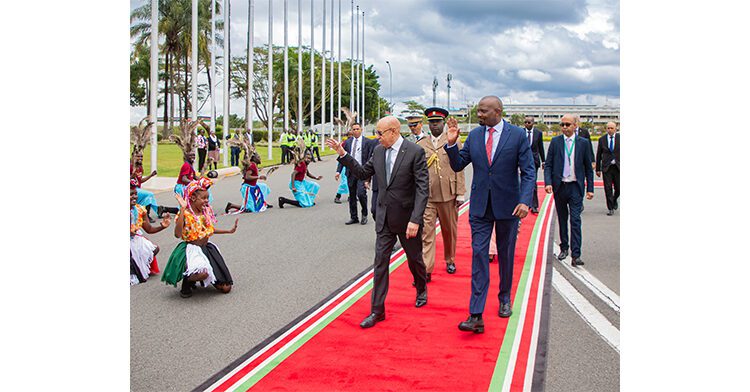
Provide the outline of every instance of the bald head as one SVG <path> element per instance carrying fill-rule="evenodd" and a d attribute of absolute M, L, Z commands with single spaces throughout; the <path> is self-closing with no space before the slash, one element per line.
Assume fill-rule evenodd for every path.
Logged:
<path fill-rule="evenodd" d="M 606 126 L 606 128 L 607 134 L 612 135 L 613 135 L 616 133 L 617 127 L 615 123 L 613 122 L 608 122 Z"/>
<path fill-rule="evenodd" d="M 479 102 L 477 106 L 477 115 L 481 123 L 492 128 L 501 121 L 503 108 L 501 100 L 496 96 L 484 96 Z"/>
<path fill-rule="evenodd" d="M 379 136 L 379 140 L 381 145 L 386 148 L 390 148 L 397 140 L 400 136 L 400 131 L 401 125 L 398 119 L 393 116 L 382 117 L 377 123 L 376 126 L 377 133 Z"/>
<path fill-rule="evenodd" d="M 561 120 L 561 130 L 565 136 L 569 137 L 574 134 L 578 124 L 577 120 L 577 116 L 569 113 L 566 113 Z"/>

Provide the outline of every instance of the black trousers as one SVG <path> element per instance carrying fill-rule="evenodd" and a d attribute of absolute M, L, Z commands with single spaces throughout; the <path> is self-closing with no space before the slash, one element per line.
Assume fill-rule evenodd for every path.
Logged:
<path fill-rule="evenodd" d="M 282 145 L 281 146 L 281 164 L 285 164 L 290 161 L 289 156 L 289 150 L 288 146 Z"/>
<path fill-rule="evenodd" d="M 378 195 L 378 191 L 373 189 L 371 197 L 372 198 L 371 205 L 371 214 L 374 222 L 376 219 L 377 201 Z"/>
<path fill-rule="evenodd" d="M 558 218 L 558 222 L 560 239 L 560 250 L 566 250 L 571 249 L 571 256 L 576 259 L 581 255 L 582 231 L 581 213 L 583 208 L 583 196 L 577 182 L 572 182 L 568 183 L 564 182 L 554 192 L 555 205 Z M 568 233 L 568 221 L 570 221 L 570 239 Z"/>
<path fill-rule="evenodd" d="M 312 146 L 312 153 L 315 158 L 316 156 L 318 161 L 320 161 L 321 160 L 319 151 L 319 147 L 318 146 L 314 146 L 313 148 Z"/>
<path fill-rule="evenodd" d="M 615 165 L 610 165 L 607 169 L 602 175 L 603 176 L 604 188 L 606 200 L 607 207 L 609 210 L 613 210 L 615 206 L 620 195 L 620 175 L 619 168 Z"/>
<path fill-rule="evenodd" d="M 371 312 L 380 314 L 385 312 L 384 302 L 388 291 L 389 283 L 389 267 L 391 254 L 397 238 L 405 252 L 409 269 L 414 279 L 418 294 L 426 289 L 426 268 L 422 258 L 422 229 L 421 225 L 415 238 L 406 239 L 406 232 L 394 233 L 389 230 L 386 222 L 382 231 L 377 233 L 376 244 L 376 252 L 374 262 L 374 278 L 372 294 Z"/>
<path fill-rule="evenodd" d="M 364 181 L 352 177 L 348 177 L 349 197 L 349 207 L 351 219 L 358 219 L 357 206 L 357 200 L 360 203 L 362 216 L 363 218 L 367 216 L 367 194 L 364 185 Z"/>
<path fill-rule="evenodd" d="M 539 167 L 540 166 L 535 166 L 535 171 L 534 184 L 532 198 L 532 203 L 531 208 L 539 208 L 538 194 L 537 189 L 536 181 L 538 173 Z"/>
<path fill-rule="evenodd" d="M 202 172 L 206 159 L 207 150 L 205 149 L 200 149 L 199 147 L 198 152 L 199 168 L 199 172 Z"/>

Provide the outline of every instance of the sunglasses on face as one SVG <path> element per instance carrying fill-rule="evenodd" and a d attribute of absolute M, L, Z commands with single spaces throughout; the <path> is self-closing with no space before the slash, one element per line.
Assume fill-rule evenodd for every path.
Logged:
<path fill-rule="evenodd" d="M 415 127 L 420 123 L 410 123 L 409 122 L 408 127 L 412 128 L 410 127 Z"/>
<path fill-rule="evenodd" d="M 561 122 L 560 125 L 562 127 L 568 127 L 574 125 L 571 123 L 567 123 Z"/>
<path fill-rule="evenodd" d="M 527 124 L 534 123 L 532 121 L 525 121 L 523 122 Z"/>

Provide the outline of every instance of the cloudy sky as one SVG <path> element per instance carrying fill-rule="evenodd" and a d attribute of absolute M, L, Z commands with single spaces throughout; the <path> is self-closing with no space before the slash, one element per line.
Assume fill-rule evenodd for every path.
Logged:
<path fill-rule="evenodd" d="M 534 103 L 619 104 L 620 92 L 620 2 L 609 0 L 546 0 L 540 1 L 486 0 L 360 0 L 356 3 L 365 14 L 365 58 L 368 65 L 372 65 L 380 77 L 382 97 L 390 98 L 388 60 L 392 67 L 392 99 L 397 113 L 404 108 L 403 101 L 414 100 L 428 106 L 432 104 L 432 79 L 438 77 L 437 105 L 447 105 L 446 74 L 452 73 L 451 107 L 463 106 L 489 94 L 499 95 L 504 102 L 513 104 Z M 233 0 L 231 6 L 231 37 L 232 53 L 236 55 L 246 50 L 248 1 Z M 254 37 L 257 46 L 268 42 L 268 1 L 256 0 Z M 342 58 L 350 57 L 351 0 L 342 2 Z M 283 45 L 283 1 L 274 0 L 274 44 Z M 297 0 L 289 0 L 289 46 L 297 46 Z M 315 48 L 322 49 L 323 0 L 315 0 Z M 302 45 L 310 45 L 310 0 L 302 0 Z M 244 116 L 244 100 L 231 100 L 231 112 Z M 330 33 L 331 1 L 327 0 L 327 32 L 326 45 L 330 50 Z M 131 122 L 143 118 L 145 107 L 131 108 Z M 334 0 L 336 41 L 338 47 L 338 0 Z M 223 112 L 220 87 L 217 93 L 217 113 Z M 146 0 L 131 0 L 131 9 L 144 4 Z M 207 104 L 201 114 L 210 114 Z"/>

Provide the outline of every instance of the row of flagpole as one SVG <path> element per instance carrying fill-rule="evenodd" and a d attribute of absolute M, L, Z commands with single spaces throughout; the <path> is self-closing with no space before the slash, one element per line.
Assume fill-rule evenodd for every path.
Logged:
<path fill-rule="evenodd" d="M 338 110 L 334 111 L 334 66 L 336 59 L 334 33 L 334 0 L 330 0 L 330 54 L 327 58 L 326 44 L 327 0 L 323 0 L 322 47 L 320 125 L 323 149 L 325 149 L 325 131 L 326 117 L 330 118 L 332 136 L 334 132 L 333 114 L 338 113 L 337 117 L 341 118 L 341 83 L 342 77 L 341 62 L 342 58 L 341 41 L 341 0 L 338 0 Z M 355 4 L 351 0 L 350 95 L 350 109 L 357 113 L 356 120 L 363 123 L 365 109 L 364 12 L 362 12 L 362 24 L 360 32 L 360 9 L 357 4 L 355 21 Z M 252 101 L 254 45 L 254 0 L 249 0 L 248 8 L 246 118 L 245 127 L 252 141 L 252 127 L 255 109 Z M 269 0 L 268 59 L 268 98 L 267 102 L 268 124 L 268 160 L 272 159 L 273 129 L 273 0 Z M 223 130 L 229 131 L 229 46 L 229 27 L 228 14 L 229 0 L 223 0 L 224 15 L 223 108 Z M 211 39 L 210 43 L 211 61 L 209 73 L 211 79 L 210 96 L 211 115 L 210 130 L 215 131 L 216 106 L 214 93 L 217 82 L 215 76 L 216 41 L 215 36 L 216 0 L 211 1 Z M 288 0 L 284 0 L 284 103 L 282 108 L 284 117 L 284 129 L 289 131 L 288 18 Z M 302 0 L 298 0 L 298 78 L 297 131 L 301 133 L 304 129 L 302 113 Z M 157 88 L 151 88 L 150 92 L 151 134 L 151 169 L 156 171 L 157 161 Z M 158 64 L 158 0 L 151 0 L 152 21 L 151 40 L 151 65 Z M 198 64 L 198 0 L 192 0 L 191 43 L 193 65 Z M 192 66 L 191 81 L 191 120 L 197 120 L 197 66 Z M 314 0 L 310 0 L 311 41 L 310 46 L 310 70 L 315 69 L 314 20 Z M 310 129 L 315 127 L 315 89 L 314 72 L 310 72 Z M 151 66 L 150 86 L 158 86 L 158 67 Z M 326 101 L 326 60 L 329 64 L 329 102 Z M 223 166 L 228 164 L 228 146 L 224 147 Z M 341 128 L 339 124 L 337 139 L 341 140 Z M 326 104 L 330 105 L 326 116 Z M 360 33 L 362 44 L 360 49 Z"/>

